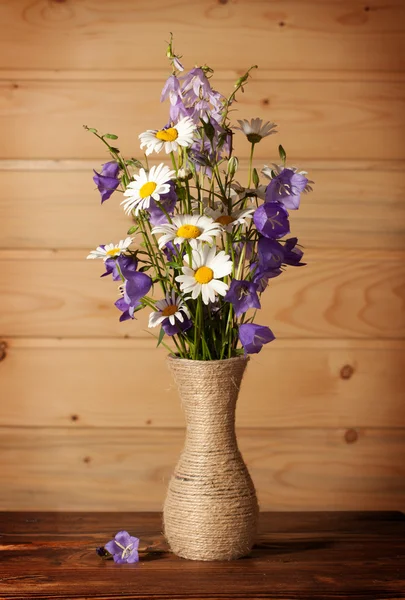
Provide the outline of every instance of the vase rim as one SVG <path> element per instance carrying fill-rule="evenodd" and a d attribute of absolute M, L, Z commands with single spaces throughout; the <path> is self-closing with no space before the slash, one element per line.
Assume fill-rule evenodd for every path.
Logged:
<path fill-rule="evenodd" d="M 182 358 L 174 354 L 170 354 L 166 356 L 168 361 L 174 361 L 174 360 L 182 362 L 182 363 L 205 364 L 209 365 L 212 364 L 226 363 L 240 361 L 248 362 L 250 360 L 250 356 L 244 355 L 229 358 L 214 360 L 199 360 Z"/>

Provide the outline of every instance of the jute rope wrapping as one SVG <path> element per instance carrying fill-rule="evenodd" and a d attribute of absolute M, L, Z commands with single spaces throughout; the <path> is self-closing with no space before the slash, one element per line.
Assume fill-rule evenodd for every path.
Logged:
<path fill-rule="evenodd" d="M 235 431 L 235 409 L 241 382 L 248 360 L 245 356 L 216 361 L 198 361 L 168 357 L 168 363 L 178 387 L 186 418 L 187 430 L 185 445 L 170 482 L 164 508 L 164 528 L 166 537 L 173 552 L 179 556 L 189 559 L 210 561 L 235 559 L 250 553 L 257 529 L 258 506 L 254 485 L 237 446 Z"/>

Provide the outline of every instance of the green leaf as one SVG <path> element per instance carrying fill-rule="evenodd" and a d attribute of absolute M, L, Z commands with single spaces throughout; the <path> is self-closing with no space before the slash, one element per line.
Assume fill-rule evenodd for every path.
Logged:
<path fill-rule="evenodd" d="M 114 134 L 107 133 L 102 136 L 104 138 L 106 138 L 114 140 L 118 139 L 118 136 Z"/>
<path fill-rule="evenodd" d="M 252 177 L 253 183 L 256 189 L 258 186 L 260 181 L 258 173 L 256 168 L 254 168 L 252 173 Z"/>
<path fill-rule="evenodd" d="M 181 186 L 176 186 L 176 191 L 178 196 L 181 201 L 184 201 L 187 197 L 187 193 L 186 189 Z"/>
<path fill-rule="evenodd" d="M 210 141 L 212 141 L 215 135 L 215 130 L 213 126 L 210 121 L 207 122 L 202 119 L 201 118 L 201 122 L 203 126 L 204 131 L 207 137 Z"/>
<path fill-rule="evenodd" d="M 94 134 L 97 134 L 98 133 L 97 129 L 93 128 L 90 128 L 85 125 L 83 127 L 88 131 Z"/>
<path fill-rule="evenodd" d="M 127 235 L 131 235 L 131 234 L 135 233 L 135 232 L 137 229 L 137 225 L 134 225 L 127 231 Z"/>
<path fill-rule="evenodd" d="M 280 144 L 278 149 L 280 158 L 285 165 L 286 159 L 286 153 L 282 145 L 281 146 Z"/>
<path fill-rule="evenodd" d="M 162 326 L 159 333 L 158 341 L 157 346 L 157 347 L 162 343 L 165 333 L 165 332 Z"/>

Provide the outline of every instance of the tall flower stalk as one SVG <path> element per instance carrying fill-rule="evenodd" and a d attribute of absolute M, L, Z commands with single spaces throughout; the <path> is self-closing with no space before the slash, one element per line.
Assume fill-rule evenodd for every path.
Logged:
<path fill-rule="evenodd" d="M 302 266 L 303 253 L 296 238 L 290 237 L 289 210 L 299 209 L 300 195 L 312 189 L 306 172 L 286 165 L 287 156 L 283 147 L 279 146 L 280 163 L 263 167 L 263 183 L 253 162 L 255 147 L 266 137 L 276 133 L 276 125 L 258 118 L 238 121 L 238 127 L 231 124 L 229 113 L 238 92 L 243 92 L 255 65 L 236 81 L 233 91 L 226 97 L 212 87 L 213 70 L 205 65 L 186 72 L 174 50 L 172 37 L 166 52 L 173 71 L 163 87 L 161 101 L 169 100 L 169 116 L 166 125 L 147 130 L 139 135 L 141 148 L 145 150 L 144 159 L 124 158 L 116 144 L 116 134 L 101 134 L 95 128 L 84 127 L 103 142 L 111 157 L 93 177 L 103 202 L 120 191 L 123 209 L 132 221 L 125 239 L 115 244 L 101 245 L 87 257 L 104 260 L 105 274 L 120 282 L 120 296 L 114 303 L 121 312 L 120 321 L 134 319 L 140 310 L 150 309 L 149 326 L 158 343 L 182 357 L 197 360 L 217 360 L 260 351 L 263 345 L 275 339 L 268 326 L 254 324 L 262 293 L 267 289 L 270 280 L 282 274 L 287 266 Z M 233 137 L 239 130 L 251 145 L 246 188 L 237 180 L 240 161 L 233 154 Z M 166 162 L 148 164 L 154 154 L 164 155 Z"/>

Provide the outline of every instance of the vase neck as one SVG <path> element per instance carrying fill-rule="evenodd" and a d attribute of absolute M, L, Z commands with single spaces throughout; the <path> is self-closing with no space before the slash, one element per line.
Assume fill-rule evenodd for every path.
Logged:
<path fill-rule="evenodd" d="M 187 439 L 189 443 L 197 440 L 211 451 L 217 446 L 219 441 L 223 442 L 231 443 L 235 441 L 235 410 L 241 382 L 248 361 L 243 357 L 234 359 L 207 362 L 176 359 L 169 360 L 169 365 L 178 386 L 179 392 L 187 423 Z"/>

